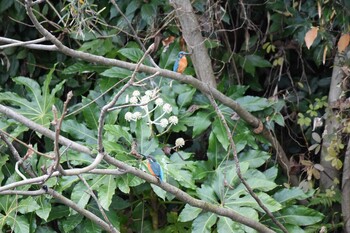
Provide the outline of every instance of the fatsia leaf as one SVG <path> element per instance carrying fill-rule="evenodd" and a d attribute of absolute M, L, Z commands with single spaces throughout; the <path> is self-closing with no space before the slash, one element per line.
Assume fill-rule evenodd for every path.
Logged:
<path fill-rule="evenodd" d="M 64 132 L 68 133 L 76 139 L 85 141 L 86 143 L 95 145 L 97 142 L 96 131 L 91 130 L 87 128 L 84 124 L 78 123 L 77 121 L 73 120 L 65 120 L 67 121 L 63 121 L 61 130 Z"/>
<path fill-rule="evenodd" d="M 184 209 L 181 212 L 178 218 L 179 221 L 182 222 L 186 222 L 191 221 L 197 217 L 202 211 L 202 209 L 195 207 L 191 206 L 188 204 L 186 204 Z"/>
<path fill-rule="evenodd" d="M 158 186 L 153 184 L 151 184 L 151 186 L 153 190 L 157 195 L 159 197 L 164 200 L 165 200 L 165 199 L 167 192 Z"/>
<path fill-rule="evenodd" d="M 7 224 L 10 225 L 12 230 L 17 233 L 29 233 L 29 226 L 30 228 L 29 222 L 26 216 L 17 216 L 13 218 L 7 218 L 8 221 Z"/>
<path fill-rule="evenodd" d="M 213 188 L 212 187 L 205 184 L 204 184 L 200 186 L 202 187 L 197 189 L 197 193 L 200 199 L 213 204 L 218 204 L 218 199 Z"/>
<path fill-rule="evenodd" d="M 229 145 L 230 145 L 229 138 L 228 140 L 227 132 L 225 128 L 223 123 L 222 122 L 219 118 L 216 118 L 213 123 L 212 126 L 212 131 L 218 140 L 221 144 L 224 149 L 227 150 Z"/>
<path fill-rule="evenodd" d="M 23 115 L 36 122 L 40 124 L 48 127 L 52 118 L 52 113 L 51 109 L 53 104 L 60 100 L 55 98 L 55 94 L 63 87 L 64 81 L 56 85 L 50 92 L 49 85 L 51 81 L 51 77 L 54 67 L 46 77 L 43 85 L 41 89 L 38 83 L 31 79 L 24 77 L 20 76 L 13 79 L 17 84 L 25 87 L 26 91 L 26 98 L 22 97 L 15 93 L 9 92 L 0 93 L 0 102 L 4 101 L 9 103 L 13 106 L 18 107 L 17 111 Z"/>
<path fill-rule="evenodd" d="M 192 233 L 208 233 L 212 232 L 211 227 L 216 223 L 217 219 L 217 215 L 210 212 L 205 212 L 207 213 L 202 213 L 193 221 L 192 228 Z"/>
<path fill-rule="evenodd" d="M 30 196 L 20 201 L 18 207 L 18 211 L 23 214 L 32 212 L 37 210 L 41 208 L 40 207 L 34 199 L 34 198 Z"/>
<path fill-rule="evenodd" d="M 188 125 L 191 126 L 193 126 L 193 138 L 197 136 L 203 132 L 211 125 L 210 114 L 206 113 L 208 112 L 202 112 L 202 111 L 192 117 L 189 117 L 188 121 Z"/>
<path fill-rule="evenodd" d="M 218 233 L 223 233 L 232 232 L 239 233 L 243 233 L 245 232 L 243 229 L 242 225 L 241 225 L 234 221 L 226 217 L 219 217 L 219 220 L 217 224 L 217 229 Z"/>
<path fill-rule="evenodd" d="M 52 208 L 50 201 L 45 196 L 41 195 L 37 200 L 38 205 L 39 203 L 40 209 L 36 210 L 35 213 L 42 219 L 46 221 L 48 220 L 49 215 L 51 211 L 51 206 Z M 56 212 L 56 207 L 55 210 Z"/>

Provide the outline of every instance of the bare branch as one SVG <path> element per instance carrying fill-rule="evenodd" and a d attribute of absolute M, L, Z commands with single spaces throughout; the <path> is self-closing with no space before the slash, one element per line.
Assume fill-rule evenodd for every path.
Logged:
<path fill-rule="evenodd" d="M 14 190 L 8 190 L 0 192 L 0 195 L 15 195 L 32 196 L 38 196 L 46 193 L 47 192 L 43 189 L 38 189 L 40 190 L 30 191 Z"/>
<path fill-rule="evenodd" d="M 48 40 L 45 37 L 43 38 L 38 39 L 24 42 L 19 40 L 11 39 L 4 37 L 0 37 L 0 43 L 7 43 L 7 45 L 4 45 L 0 46 L 0 49 L 4 49 L 6 48 L 19 46 L 24 47 L 31 49 L 39 50 L 54 51 L 58 51 L 58 49 L 55 45 L 51 45 L 35 44 L 37 43 Z"/>

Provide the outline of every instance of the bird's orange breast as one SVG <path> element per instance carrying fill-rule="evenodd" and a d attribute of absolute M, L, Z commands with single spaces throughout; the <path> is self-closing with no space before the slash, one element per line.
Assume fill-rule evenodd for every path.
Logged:
<path fill-rule="evenodd" d="M 186 68 L 188 64 L 186 56 L 184 56 L 180 59 L 178 68 L 177 72 L 182 74 Z"/>
<path fill-rule="evenodd" d="M 149 161 L 147 161 L 147 166 L 150 173 L 154 176 L 156 176 L 152 168 L 151 169 L 151 165 Z"/>

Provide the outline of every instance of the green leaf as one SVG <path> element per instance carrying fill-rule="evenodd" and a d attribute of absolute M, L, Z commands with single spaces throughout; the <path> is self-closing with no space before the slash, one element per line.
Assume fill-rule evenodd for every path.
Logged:
<path fill-rule="evenodd" d="M 14 218 L 7 218 L 8 221 L 7 224 L 10 225 L 12 230 L 17 233 L 29 233 L 29 227 L 30 227 L 28 219 L 27 220 L 26 216 L 17 216 Z"/>
<path fill-rule="evenodd" d="M 203 132 L 211 125 L 211 121 L 208 113 L 206 112 L 199 112 L 196 116 L 190 117 L 188 119 L 188 123 L 186 123 L 190 126 L 193 126 L 193 132 L 192 136 L 193 138 L 199 135 Z"/>
<path fill-rule="evenodd" d="M 239 233 L 243 233 L 246 232 L 242 229 L 242 225 L 234 221 L 229 218 L 225 217 L 219 217 L 219 220 L 217 224 L 217 229 L 218 233 L 225 233 L 232 232 Z"/>
<path fill-rule="evenodd" d="M 108 210 L 110 205 L 112 201 L 112 199 L 115 193 L 116 188 L 116 184 L 115 177 L 112 175 L 106 175 L 101 181 L 102 185 L 98 188 L 98 191 L 99 195 L 98 195 L 101 206 L 106 210 Z"/>
<path fill-rule="evenodd" d="M 212 131 L 224 149 L 227 150 L 229 145 L 230 145 L 229 138 L 228 140 L 227 132 L 222 122 L 219 118 L 216 118 L 213 123 L 212 126 Z"/>
<path fill-rule="evenodd" d="M 34 199 L 34 198 L 30 196 L 20 201 L 18 207 L 18 211 L 23 214 L 29 213 L 37 210 L 41 208 L 40 207 Z"/>
<path fill-rule="evenodd" d="M 266 161 L 266 160 L 270 158 L 270 154 L 266 152 L 258 150 L 251 150 L 243 152 L 239 156 L 239 161 L 242 162 L 244 161 L 249 163 L 249 167 L 252 168 L 257 168 L 264 164 Z"/>
<path fill-rule="evenodd" d="M 141 50 L 138 48 L 123 48 L 119 50 L 118 49 L 118 53 L 135 63 L 139 61 L 142 58 L 143 54 L 142 50 Z"/>
<path fill-rule="evenodd" d="M 90 198 L 89 190 L 83 182 L 79 182 L 81 183 L 77 183 L 74 187 L 71 194 L 71 200 L 77 204 L 80 208 L 85 208 L 86 204 L 87 204 Z"/>
<path fill-rule="evenodd" d="M 57 206 L 55 206 L 55 211 L 51 211 L 49 216 L 48 221 L 49 222 L 53 220 L 59 219 L 69 215 L 70 214 L 69 207 L 61 205 Z"/>
<path fill-rule="evenodd" d="M 113 67 L 113 68 L 108 69 L 101 73 L 102 76 L 113 78 L 118 78 L 122 79 L 127 77 L 131 77 L 132 73 L 132 71 L 122 68 L 117 67 Z"/>
<path fill-rule="evenodd" d="M 62 73 L 65 74 L 71 74 L 84 73 L 88 73 L 95 72 L 100 73 L 107 69 L 108 67 L 106 66 L 96 65 L 89 63 L 87 64 L 79 62 L 77 62 L 73 64 L 64 69 Z"/>
<path fill-rule="evenodd" d="M 178 104 L 180 108 L 186 106 L 188 106 L 192 101 L 194 93 L 195 95 L 196 89 L 192 88 L 189 89 L 190 90 L 185 90 L 179 94 L 178 98 L 177 99 L 177 104 Z M 189 88 L 185 88 L 187 89 Z"/>
<path fill-rule="evenodd" d="M 202 211 L 202 209 L 195 207 L 191 206 L 188 204 L 186 204 L 184 208 L 181 212 L 178 218 L 178 221 L 183 222 L 188 222 L 194 220 Z"/>
<path fill-rule="evenodd" d="M 40 207 L 40 209 L 36 210 L 36 214 L 42 219 L 46 221 L 48 220 L 49 215 L 51 211 L 51 205 L 50 201 L 46 197 L 42 195 L 37 200 L 38 203 Z M 55 210 L 56 212 L 56 207 Z"/>
<path fill-rule="evenodd" d="M 283 209 L 279 212 L 281 216 L 279 218 L 284 222 L 292 224 L 292 225 L 305 226 L 314 224 L 320 221 L 324 218 L 324 215 L 319 212 L 309 208 L 302 206 L 298 206 L 294 205 L 287 208 Z"/>
<path fill-rule="evenodd" d="M 180 183 L 182 186 L 187 188 L 196 189 L 196 184 L 195 186 L 194 180 L 190 171 L 184 170 L 174 170 L 172 164 L 169 164 L 168 167 L 168 171 L 170 176 Z"/>
<path fill-rule="evenodd" d="M 270 67 L 273 65 L 270 62 L 260 56 L 256 55 L 248 55 L 245 57 L 248 62 L 252 64 L 256 67 L 260 67 L 262 68 L 266 67 Z"/>
<path fill-rule="evenodd" d="M 290 201 L 300 200 L 304 200 L 310 196 L 310 195 L 305 194 L 303 190 L 301 188 L 297 187 L 292 187 L 294 188 L 287 189 L 285 188 L 275 193 L 273 197 L 276 200 L 280 203 L 284 203 Z M 312 196 L 312 193 L 311 194 Z"/>
<path fill-rule="evenodd" d="M 5 154 L 6 155 L 2 154 L 0 157 L 0 171 L 2 170 L 2 168 L 6 163 L 9 158 L 9 156 Z M 0 172 L 0 185 L 1 184 L 4 178 L 4 174 L 3 172 Z"/>
<path fill-rule="evenodd" d="M 115 141 L 119 141 L 120 139 L 124 139 L 124 142 L 125 140 L 130 147 L 131 145 L 133 140 L 132 136 L 129 132 L 129 128 L 127 127 L 123 127 L 119 125 L 105 125 L 104 128 L 106 131 L 107 132 L 114 136 L 113 140 Z"/>
<path fill-rule="evenodd" d="M 214 189 L 210 186 L 202 183 L 201 188 L 198 188 L 197 191 L 198 196 L 201 200 L 214 204 L 218 204 L 218 198 L 215 193 Z"/>
<path fill-rule="evenodd" d="M 82 223 L 82 225 L 81 223 L 82 228 L 78 230 L 81 232 L 88 233 L 101 233 L 102 231 L 101 227 L 94 222 L 87 218 L 85 218 Z M 113 226 L 115 226 L 114 224 Z"/>
<path fill-rule="evenodd" d="M 63 227 L 64 231 L 65 232 L 69 232 L 73 230 L 80 224 L 83 219 L 84 216 L 80 214 L 75 214 L 77 215 L 71 215 L 64 219 L 59 222 L 62 224 L 59 224 Z"/>
<path fill-rule="evenodd" d="M 159 197 L 164 200 L 165 200 L 165 199 L 167 192 L 158 186 L 153 184 L 151 184 L 151 186 L 153 190 L 157 195 Z"/>
<path fill-rule="evenodd" d="M 217 219 L 217 215 L 210 212 L 205 212 L 207 213 L 202 213 L 193 221 L 192 228 L 192 233 L 211 233 L 212 231 L 211 229 L 214 224 L 216 223 Z"/>
<path fill-rule="evenodd" d="M 157 6 L 155 4 L 149 3 L 145 3 L 147 4 L 143 4 L 141 8 L 141 15 L 142 19 L 146 21 L 147 23 L 147 24 L 151 25 L 153 22 L 156 16 L 157 12 Z"/>
<path fill-rule="evenodd" d="M 67 120 L 62 122 L 62 126 L 61 130 L 69 134 L 76 139 L 82 140 L 91 145 L 95 145 L 97 144 L 97 140 L 96 133 L 95 131 L 89 129 L 83 124 L 78 123 L 76 120 Z"/>
<path fill-rule="evenodd" d="M 241 107 L 245 108 L 246 110 L 251 112 L 264 110 L 265 109 L 271 106 L 272 102 L 271 104 L 266 98 L 264 98 L 253 96 L 246 96 L 236 99 L 237 103 L 241 105 Z"/>
<path fill-rule="evenodd" d="M 46 78 L 44 84 L 41 89 L 37 82 L 31 79 L 22 76 L 12 79 L 19 85 L 23 85 L 26 90 L 26 98 L 21 97 L 14 93 L 10 92 L 0 93 L 0 102 L 4 101 L 8 102 L 12 105 L 18 107 L 16 111 L 28 118 L 44 126 L 49 127 L 52 117 L 52 105 L 60 101 L 55 98 L 55 94 L 60 90 L 61 90 L 64 83 L 64 81 L 56 85 L 50 92 L 49 85 L 51 81 L 51 77 L 52 73 L 56 68 L 52 68 Z"/>

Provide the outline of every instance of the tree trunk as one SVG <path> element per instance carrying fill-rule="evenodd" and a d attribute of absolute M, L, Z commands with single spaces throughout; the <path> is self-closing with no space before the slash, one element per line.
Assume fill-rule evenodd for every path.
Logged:
<path fill-rule="evenodd" d="M 323 140 L 321 154 L 321 164 L 324 168 L 324 172 L 321 173 L 320 184 L 321 191 L 332 187 L 333 186 L 337 188 L 338 186 L 334 181 L 337 177 L 338 181 L 340 176 L 340 171 L 331 165 L 331 161 L 326 161 L 326 157 L 328 154 L 328 149 L 331 145 L 332 140 L 342 136 L 338 134 L 341 125 L 339 121 L 336 116 L 337 110 L 332 107 L 336 101 L 340 99 L 342 92 L 341 84 L 345 75 L 340 66 L 342 60 L 340 54 L 337 53 L 335 57 L 333 70 L 332 75 L 330 88 L 328 98 L 328 109 L 325 124 L 325 129 L 323 135 Z"/>
<path fill-rule="evenodd" d="M 344 233 L 350 233 L 350 141 L 349 139 L 345 155 L 344 163 L 343 167 L 342 188 L 342 199 L 341 203 L 342 207 L 342 212 L 344 224 Z"/>
<path fill-rule="evenodd" d="M 193 11 L 193 9 L 190 0 L 175 0 L 171 3 L 173 3 L 177 17 L 181 25 L 182 33 L 191 54 L 192 62 L 196 72 L 197 78 L 214 88 L 216 88 L 216 82 L 212 67 L 211 60 L 208 54 L 207 48 L 205 46 L 205 41 L 201 33 L 201 28 L 199 24 L 196 16 Z"/>

